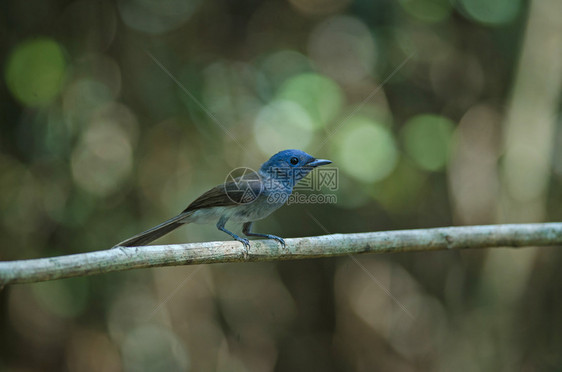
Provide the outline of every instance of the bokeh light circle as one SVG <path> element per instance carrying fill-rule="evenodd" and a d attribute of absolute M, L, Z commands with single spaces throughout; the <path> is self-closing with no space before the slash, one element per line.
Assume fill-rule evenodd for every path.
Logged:
<path fill-rule="evenodd" d="M 311 119 L 305 110 L 299 105 L 293 102 L 288 101 L 278 100 L 267 105 L 261 109 L 255 120 L 254 132 L 256 143 L 264 154 L 270 154 L 283 149 L 292 148 L 302 149 L 307 147 L 313 138 L 314 126 Z"/>
<path fill-rule="evenodd" d="M 125 24 L 135 30 L 152 34 L 161 34 L 176 29 L 188 21 L 192 14 L 199 6 L 201 0 L 167 0 L 163 1 L 145 0 L 120 0 L 117 3 L 120 16 Z"/>
<path fill-rule="evenodd" d="M 28 106 L 36 107 L 45 105 L 51 102 L 58 94 L 62 86 L 64 80 L 66 68 L 66 63 L 63 51 L 59 44 L 52 39 L 44 38 L 41 38 L 25 42 L 17 46 L 10 56 L 8 60 L 5 72 L 5 77 L 7 85 L 10 91 L 19 101 Z"/>
<path fill-rule="evenodd" d="M 291 101 L 301 106 L 312 120 L 315 127 L 323 127 L 340 112 L 343 101 L 343 95 L 337 83 L 327 77 L 321 75 L 310 73 L 298 75 L 288 80 L 280 89 L 277 97 L 282 100 Z"/>
<path fill-rule="evenodd" d="M 405 125 L 402 130 L 401 135 L 405 151 L 420 168 L 431 171 L 437 171 L 443 168 L 448 162 L 452 136 L 454 129 L 454 125 L 452 121 L 442 116 L 431 114 L 422 114 L 411 118 Z"/>
<path fill-rule="evenodd" d="M 343 84 L 358 84 L 371 75 L 375 69 L 377 60 L 377 51 L 373 35 L 365 23 L 356 18 L 349 16 L 335 16 L 319 24 L 310 34 L 308 45 L 309 54 L 319 71 L 333 78 Z"/>
<path fill-rule="evenodd" d="M 261 70 L 275 87 L 279 86 L 288 79 L 296 75 L 312 71 L 312 63 L 305 55 L 293 50 L 281 50 L 266 56 L 261 64 Z"/>
<path fill-rule="evenodd" d="M 72 154 L 71 163 L 72 174 L 76 183 L 85 190 L 100 197 L 105 196 L 115 191 L 123 182 L 132 170 L 132 147 L 129 136 L 123 129 L 111 122 L 99 121 L 101 122 L 93 122 L 83 135 L 81 141 Z"/>
<path fill-rule="evenodd" d="M 466 14 L 475 21 L 486 24 L 497 25 L 508 23 L 513 20 L 520 12 L 522 4 L 521 0 L 496 0 L 492 1 L 484 0 L 460 0 L 459 3 Z"/>
<path fill-rule="evenodd" d="M 96 112 L 99 108 L 111 103 L 115 97 L 113 90 L 101 81 L 96 79 L 89 79 L 85 78 L 73 81 L 66 85 L 62 97 L 62 107 L 66 123 L 70 131 L 77 132 L 81 131 L 90 119 L 92 114 Z"/>
<path fill-rule="evenodd" d="M 334 163 L 338 165 L 342 170 L 357 180 L 369 183 L 379 181 L 387 177 L 395 168 L 399 155 L 396 147 L 394 138 L 388 127 L 378 123 L 366 117 L 357 116 L 348 120 L 336 136 L 333 137 L 335 145 Z"/>

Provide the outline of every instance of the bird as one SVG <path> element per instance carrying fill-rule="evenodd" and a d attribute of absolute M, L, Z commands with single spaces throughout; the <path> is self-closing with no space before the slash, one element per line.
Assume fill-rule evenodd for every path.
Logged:
<path fill-rule="evenodd" d="M 218 185 L 204 193 L 187 206 L 180 214 L 152 228 L 127 239 L 117 244 L 112 248 L 144 246 L 185 224 L 194 223 L 216 223 L 217 228 L 243 244 L 246 256 L 249 252 L 250 244 L 248 238 L 243 238 L 225 228 L 227 221 L 243 224 L 242 231 L 246 237 L 258 237 L 275 240 L 285 247 L 285 242 L 283 238 L 271 234 L 257 233 L 251 231 L 253 223 L 266 217 L 286 203 L 296 184 L 316 167 L 331 164 L 330 160 L 316 158 L 300 150 L 290 149 L 276 153 L 260 167 L 259 171 L 255 172 L 248 168 L 244 168 L 243 175 L 236 177 L 231 176 L 222 184 Z"/>

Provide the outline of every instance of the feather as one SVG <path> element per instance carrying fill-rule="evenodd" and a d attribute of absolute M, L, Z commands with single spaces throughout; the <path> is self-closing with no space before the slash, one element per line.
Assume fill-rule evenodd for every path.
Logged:
<path fill-rule="evenodd" d="M 262 193 L 264 185 L 256 174 L 256 178 L 250 178 L 247 176 L 237 178 L 233 181 L 219 185 L 207 191 L 191 203 L 182 213 L 184 213 L 206 208 L 234 206 L 242 204 L 247 204 L 255 200 Z"/>
<path fill-rule="evenodd" d="M 114 246 L 114 248 L 121 247 L 141 246 L 147 244 L 172 231 L 184 224 L 185 223 L 181 221 L 186 218 L 186 214 L 181 214 L 158 225 L 152 228 L 123 241 Z"/>

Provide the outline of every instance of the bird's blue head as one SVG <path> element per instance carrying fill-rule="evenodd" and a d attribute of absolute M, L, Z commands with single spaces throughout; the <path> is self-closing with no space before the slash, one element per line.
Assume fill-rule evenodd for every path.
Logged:
<path fill-rule="evenodd" d="M 274 177 L 280 181 L 285 182 L 292 187 L 309 173 L 316 167 L 332 163 L 330 160 L 318 159 L 300 150 L 291 149 L 279 152 L 272 156 L 269 160 L 264 163 L 260 169 L 260 175 L 267 177 Z"/>

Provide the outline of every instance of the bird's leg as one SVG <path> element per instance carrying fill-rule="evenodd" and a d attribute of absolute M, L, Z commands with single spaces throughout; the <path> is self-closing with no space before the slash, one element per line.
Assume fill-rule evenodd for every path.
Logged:
<path fill-rule="evenodd" d="M 274 235 L 261 233 L 255 233 L 251 232 L 251 229 L 253 222 L 247 222 L 243 224 L 243 233 L 247 236 L 251 236 L 262 237 L 264 238 L 277 240 L 283 247 L 284 248 L 286 247 L 284 239 L 280 237 Z"/>
<path fill-rule="evenodd" d="M 226 233 L 236 240 L 240 242 L 244 245 L 245 255 L 244 253 L 245 258 L 247 258 L 249 253 L 250 244 L 248 239 L 242 238 L 232 232 L 228 230 L 224 227 L 228 219 L 229 218 L 222 216 L 219 220 L 216 226 L 220 230 Z"/>

